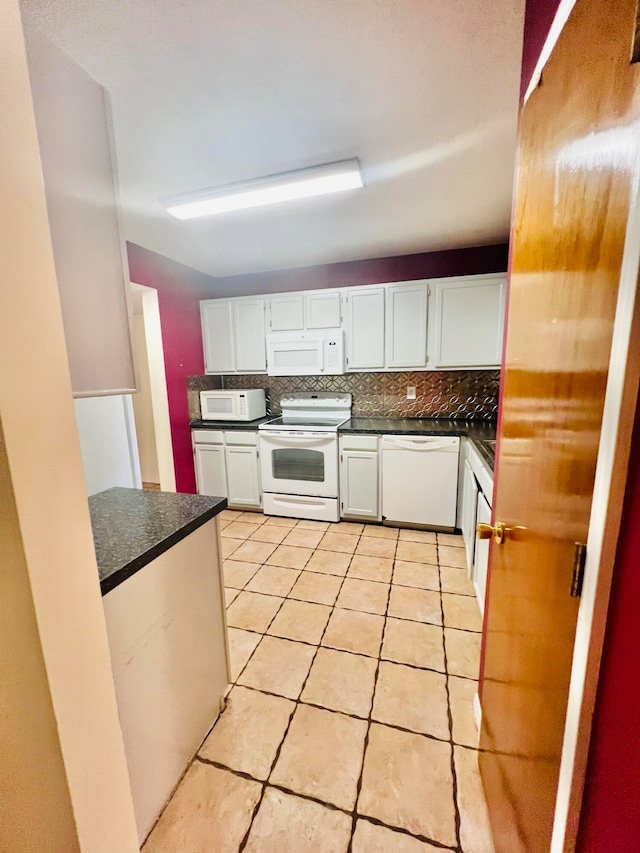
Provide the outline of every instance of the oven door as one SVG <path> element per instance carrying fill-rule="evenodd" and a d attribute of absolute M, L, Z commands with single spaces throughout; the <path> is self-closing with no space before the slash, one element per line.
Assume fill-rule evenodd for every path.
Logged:
<path fill-rule="evenodd" d="M 338 498 L 338 453 L 337 434 L 324 432 L 270 431 L 260 432 L 260 448 L 262 483 L 263 491 L 282 494 L 320 496 Z"/>

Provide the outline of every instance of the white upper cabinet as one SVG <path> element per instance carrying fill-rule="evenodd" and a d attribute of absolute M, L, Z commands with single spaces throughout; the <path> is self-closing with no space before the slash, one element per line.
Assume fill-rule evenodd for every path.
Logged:
<path fill-rule="evenodd" d="M 260 297 L 248 299 L 221 299 L 205 300 L 200 303 L 205 361 L 205 372 L 213 374 L 242 372 L 245 373 L 266 373 L 265 312 L 265 300 Z"/>
<path fill-rule="evenodd" d="M 304 312 L 303 293 L 288 293 L 270 297 L 270 331 L 274 332 L 281 331 L 287 331 L 304 330 Z"/>
<path fill-rule="evenodd" d="M 346 328 L 347 350 L 347 370 L 362 369 L 373 370 L 385 368 L 385 286 L 351 288 L 347 289 L 347 324 Z"/>
<path fill-rule="evenodd" d="M 306 324 L 306 329 L 332 329 L 341 327 L 340 290 L 328 290 L 324 291 L 306 293 L 304 297 Z"/>
<path fill-rule="evenodd" d="M 424 369 L 427 365 L 427 330 L 428 286 L 427 282 L 421 281 L 408 284 L 396 284 L 388 285 L 386 291 L 386 367 L 390 369 Z"/>
<path fill-rule="evenodd" d="M 201 302 L 201 314 L 205 362 L 205 372 L 210 373 L 235 372 L 234 336 L 233 331 L 232 306 L 230 300 L 208 300 Z"/>
<path fill-rule="evenodd" d="M 236 371 L 241 372 L 258 373 L 266 371 L 265 311 L 265 301 L 261 298 L 246 300 L 240 299 L 232 303 L 234 323 L 235 351 L 235 363 Z"/>
<path fill-rule="evenodd" d="M 432 314 L 429 337 L 431 350 L 429 364 L 431 368 L 446 369 L 499 367 L 501 363 L 505 308 L 506 275 L 474 276 L 431 281 Z"/>

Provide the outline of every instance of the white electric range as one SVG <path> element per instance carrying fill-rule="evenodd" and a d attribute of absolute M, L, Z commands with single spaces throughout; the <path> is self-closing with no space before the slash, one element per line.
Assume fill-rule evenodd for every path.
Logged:
<path fill-rule="evenodd" d="M 259 426 L 259 440 L 263 497 L 263 510 L 264 514 L 330 521 L 339 521 L 338 480 L 338 427 L 350 418 L 352 398 L 350 394 L 316 393 L 304 392 L 289 395 L 281 399 L 282 416 Z"/>

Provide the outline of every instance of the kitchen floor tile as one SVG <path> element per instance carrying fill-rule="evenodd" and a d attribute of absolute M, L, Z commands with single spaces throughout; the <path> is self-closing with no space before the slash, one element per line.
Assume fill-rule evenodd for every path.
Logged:
<path fill-rule="evenodd" d="M 248 538 L 256 529 L 255 525 L 248 524 L 240 521 L 233 521 L 220 533 L 223 538 L 229 537 L 243 540 Z"/>
<path fill-rule="evenodd" d="M 248 522 L 246 523 L 257 525 L 262 524 L 267 521 L 267 516 L 260 512 L 244 511 L 239 516 L 238 520 L 242 522 Z"/>
<path fill-rule="evenodd" d="M 258 645 L 261 639 L 261 635 L 243 630 L 229 627 L 228 632 L 231 679 L 235 681 Z"/>
<path fill-rule="evenodd" d="M 462 535 L 458 534 L 450 534 L 438 533 L 437 536 L 438 544 L 442 545 L 458 547 L 465 547 L 465 544 Z"/>
<path fill-rule="evenodd" d="M 489 821 L 487 808 L 478 766 L 478 751 L 456 746 L 454 750 L 454 754 L 457 782 L 457 797 L 460 816 L 460 835 L 462 847 L 466 853 L 494 853 L 494 849 Z"/>
<path fill-rule="evenodd" d="M 329 551 L 315 550 L 306 566 L 306 570 L 326 574 L 330 574 L 338 576 L 345 576 L 352 559 L 351 554 Z"/>
<path fill-rule="evenodd" d="M 361 537 L 356 550 L 356 554 L 375 557 L 393 558 L 396 550 L 396 541 L 382 538 L 366 537 Z"/>
<path fill-rule="evenodd" d="M 474 597 L 443 593 L 442 599 L 444 614 L 444 623 L 446 627 L 456 628 L 479 632 L 482 632 L 482 619 L 477 601 Z"/>
<path fill-rule="evenodd" d="M 358 536 L 330 532 L 325 533 L 321 541 L 317 547 L 321 550 L 327 550 L 352 554 L 355 550 L 358 542 Z"/>
<path fill-rule="evenodd" d="M 259 564 L 246 562 L 238 560 L 229 559 L 223 561 L 224 586 L 242 590 L 244 587 L 259 570 Z"/>
<path fill-rule="evenodd" d="M 451 770 L 451 745 L 419 735 L 406 733 L 374 723 L 371 727 L 364 764 L 362 786 L 358 802 L 358 811 L 392 826 L 396 826 L 449 846 L 456 846 L 455 814 L 453 796 L 453 780 Z"/>
<path fill-rule="evenodd" d="M 265 636 L 253 655 L 248 665 L 238 680 L 240 684 L 296 700 L 299 696 L 316 651 L 315 647 L 274 637 Z"/>
<path fill-rule="evenodd" d="M 288 534 L 289 528 L 275 526 L 267 523 L 257 526 L 251 526 L 255 529 L 249 538 L 253 541 L 267 542 L 279 545 Z"/>
<path fill-rule="evenodd" d="M 365 718 L 369 715 L 373 693 L 377 663 L 376 659 L 320 647 L 314 661 L 301 697 L 301 701 L 319 705 L 330 710 L 337 711 Z"/>
<path fill-rule="evenodd" d="M 391 590 L 388 613 L 390 616 L 438 625 L 442 624 L 440 593 L 435 591 L 394 585 Z"/>
<path fill-rule="evenodd" d="M 277 516 L 268 516 L 265 524 L 281 527 L 291 528 L 295 527 L 298 523 L 298 519 L 294 518 L 283 517 Z"/>
<path fill-rule="evenodd" d="M 233 554 L 234 559 L 249 562 L 261 564 L 265 563 L 269 557 L 278 546 L 272 543 L 266 543 L 253 540 L 245 540 Z"/>
<path fill-rule="evenodd" d="M 376 721 L 400 727 L 446 740 L 449 739 L 448 705 L 445 675 L 427 670 L 418 670 L 399 664 L 381 661 L 376 686 L 372 717 Z"/>
<path fill-rule="evenodd" d="M 396 559 L 406 561 L 437 565 L 438 561 L 437 554 L 437 546 L 434 544 L 426 544 L 409 541 L 399 540 L 397 544 Z"/>
<path fill-rule="evenodd" d="M 389 590 L 389 584 L 374 582 L 347 577 L 344 581 L 340 594 L 336 602 L 337 607 L 382 615 L 386 613 Z"/>
<path fill-rule="evenodd" d="M 230 606 L 227 612 L 227 622 L 228 626 L 264 633 L 285 599 L 273 596 L 243 591 Z"/>
<path fill-rule="evenodd" d="M 403 529 L 400 531 L 399 540 L 404 541 L 426 544 L 436 544 L 437 540 L 435 532 L 421 530 Z"/>
<path fill-rule="evenodd" d="M 289 595 L 289 598 L 308 602 L 328 605 L 332 606 L 335 602 L 343 579 L 332 575 L 325 575 L 313 572 L 302 571 Z"/>
<path fill-rule="evenodd" d="M 236 520 L 241 514 L 242 512 L 226 509 L 219 514 L 218 519 L 228 521 L 230 522 Z"/>
<path fill-rule="evenodd" d="M 393 583 L 399 585 L 439 591 L 440 587 L 440 580 L 438 567 L 434 565 L 396 560 L 394 564 Z"/>
<path fill-rule="evenodd" d="M 325 634 L 322 640 L 322 646 L 348 651 L 375 657 L 379 655 L 381 639 L 384 626 L 384 617 L 371 614 L 339 609 L 334 609 Z"/>
<path fill-rule="evenodd" d="M 441 566 L 447 566 L 467 569 L 466 550 L 459 547 L 443 545 L 439 545 L 438 550 L 439 562 Z"/>
<path fill-rule="evenodd" d="M 350 811 L 355 806 L 357 785 L 361 767 L 367 723 L 344 715 L 303 705 L 298 705 L 277 762 L 269 780 L 272 784 L 281 785 L 295 792 L 316 798 Z"/>
<path fill-rule="evenodd" d="M 260 783 L 241 778 L 229 772 L 195 761 L 186 773 L 150 835 L 143 848 L 144 853 L 177 853 L 182 850 L 191 853 L 208 853 L 213 850 L 220 851 L 236 851 L 250 826 L 254 809 L 260 798 L 262 787 Z"/>
<path fill-rule="evenodd" d="M 268 634 L 292 640 L 297 640 L 313 644 L 319 643 L 332 610 L 328 606 L 287 599 L 268 630 Z"/>
<path fill-rule="evenodd" d="M 357 822 L 352 845 L 352 853 L 442 853 L 442 848 L 421 841 L 408 835 L 372 823 L 365 819 L 360 818 Z"/>
<path fill-rule="evenodd" d="M 345 534 L 355 536 L 360 536 L 362 533 L 365 526 L 363 523 L 358 523 L 342 521 L 335 523 L 331 523 L 330 528 L 330 532 Z"/>
<path fill-rule="evenodd" d="M 360 555 L 356 554 L 352 559 L 347 576 L 359 579 L 387 583 L 391 582 L 393 571 L 393 560 L 388 558 Z"/>
<path fill-rule="evenodd" d="M 225 606 L 228 608 L 238 595 L 240 591 L 236 589 L 230 588 L 225 588 Z"/>
<path fill-rule="evenodd" d="M 298 570 L 289 569 L 278 566 L 263 565 L 253 577 L 247 585 L 245 590 L 286 597 L 295 583 L 300 573 Z"/>
<path fill-rule="evenodd" d="M 279 545 L 266 562 L 275 565 L 297 569 L 303 569 L 309 560 L 313 552 L 312 548 L 297 547 L 286 545 Z"/>
<path fill-rule="evenodd" d="M 307 520 L 303 519 L 298 521 L 296 527 L 299 529 L 306 529 L 325 532 L 329 529 L 331 523 L 322 521 L 312 520 Z"/>
<path fill-rule="evenodd" d="M 323 531 L 319 531 L 296 527 L 290 530 L 283 542 L 284 545 L 294 546 L 306 548 L 315 549 L 324 535 Z"/>
<path fill-rule="evenodd" d="M 270 772 L 277 750 L 281 743 L 295 707 L 294 702 L 284 698 L 267 695 L 258 691 L 235 686 L 228 697 L 227 706 L 198 752 L 201 757 L 238 771 L 246 773 L 257 779 L 266 780 Z"/>
<path fill-rule="evenodd" d="M 477 679 L 479 675 L 480 651 L 481 643 L 481 634 L 448 628 L 445 628 L 445 644 L 447 656 L 447 669 L 449 674 L 461 676 L 473 679 Z"/>
<path fill-rule="evenodd" d="M 351 818 L 342 812 L 284 792 L 268 786 L 253 824 L 244 853 L 329 853 L 346 853 L 351 835 Z"/>
<path fill-rule="evenodd" d="M 392 540 L 398 540 L 399 528 L 387 527 L 381 525 L 365 524 L 362 535 L 366 537 L 377 538 Z"/>
<path fill-rule="evenodd" d="M 466 569 L 457 568 L 442 566 L 440 569 L 440 574 L 442 587 L 442 591 L 455 594 L 475 597 L 475 591 L 472 583 L 467 574 Z"/>
<path fill-rule="evenodd" d="M 240 546 L 244 544 L 241 540 L 234 539 L 221 536 L 220 542 L 221 546 L 221 553 L 224 560 L 231 556 Z"/>
<path fill-rule="evenodd" d="M 474 681 L 454 676 L 449 676 L 448 682 L 452 721 L 452 729 L 453 739 L 455 743 L 477 748 L 479 740 L 479 734 L 474 715 L 473 705 L 478 686 Z"/>
<path fill-rule="evenodd" d="M 220 531 L 221 531 L 231 523 L 232 523 L 232 520 L 228 519 L 222 519 L 219 515 L 218 518 L 218 523 Z"/>
<path fill-rule="evenodd" d="M 437 626 L 387 617 L 384 639 L 381 657 L 387 660 L 435 670 L 445 672 L 442 629 Z"/>

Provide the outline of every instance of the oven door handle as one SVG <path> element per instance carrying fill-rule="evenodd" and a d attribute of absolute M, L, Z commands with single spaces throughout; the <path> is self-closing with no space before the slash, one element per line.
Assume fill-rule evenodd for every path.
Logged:
<path fill-rule="evenodd" d="M 261 437 L 266 444 L 279 444 L 286 447 L 291 447 L 295 445 L 299 445 L 310 446 L 328 444 L 335 440 L 335 436 L 326 438 L 322 437 L 316 438 L 296 436 L 288 436 L 280 438 L 270 434 L 268 437 Z"/>

